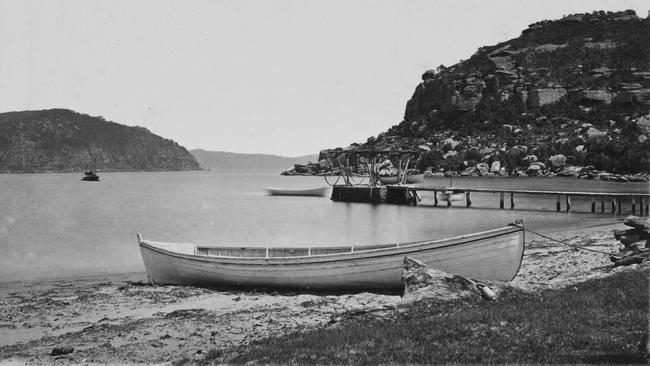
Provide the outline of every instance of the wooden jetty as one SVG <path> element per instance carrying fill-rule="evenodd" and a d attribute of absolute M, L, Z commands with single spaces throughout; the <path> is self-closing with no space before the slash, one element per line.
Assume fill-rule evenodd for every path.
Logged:
<path fill-rule="evenodd" d="M 554 196 L 556 200 L 556 211 L 562 211 L 561 203 L 563 197 L 565 202 L 565 209 L 568 213 L 571 209 L 571 202 L 572 198 L 581 197 L 591 197 L 591 213 L 597 212 L 597 203 L 600 202 L 600 212 L 603 213 L 607 211 L 606 206 L 612 207 L 609 211 L 613 214 L 622 214 L 622 206 L 621 201 L 625 199 L 631 201 L 631 213 L 635 215 L 638 202 L 639 212 L 642 215 L 648 215 L 650 197 L 650 193 L 625 193 L 603 192 L 558 191 L 534 190 L 515 190 L 511 189 L 477 188 L 440 187 L 410 186 L 409 190 L 416 193 L 420 191 L 430 191 L 434 193 L 434 206 L 438 206 L 439 202 L 437 193 L 452 191 L 456 193 L 461 192 L 465 194 L 465 207 L 472 207 L 471 192 L 477 192 L 499 194 L 499 208 L 504 210 L 505 204 L 505 198 L 508 194 L 510 203 L 510 209 L 515 209 L 515 194 L 522 195 L 535 195 Z M 447 195 L 446 206 L 452 206 L 451 195 Z"/>
<path fill-rule="evenodd" d="M 345 164 L 339 160 L 339 165 L 344 168 L 340 171 L 345 184 L 341 185 L 333 185 L 331 199 L 335 201 L 349 202 L 386 203 L 417 205 L 420 200 L 419 192 L 434 192 L 434 206 L 438 206 L 440 201 L 445 202 L 447 207 L 451 207 L 454 200 L 465 201 L 465 207 L 472 207 L 472 193 L 490 193 L 499 195 L 499 209 L 504 209 L 506 205 L 506 196 L 509 196 L 510 210 L 515 208 L 515 195 L 540 196 L 550 196 L 555 197 L 556 205 L 556 211 L 562 211 L 562 201 L 565 201 L 564 207 L 567 213 L 572 209 L 572 199 L 591 198 L 591 212 L 596 214 L 599 205 L 601 213 L 621 214 L 623 210 L 623 202 L 630 202 L 631 213 L 635 214 L 638 206 L 640 215 L 649 215 L 650 192 L 646 193 L 592 192 L 570 191 L 530 190 L 483 188 L 439 187 L 411 184 L 406 184 L 406 173 L 412 157 L 418 155 L 420 151 L 412 150 L 377 150 L 373 148 L 345 151 Z M 401 184 L 387 185 L 382 185 L 379 178 L 377 161 L 380 156 L 395 155 L 399 157 L 398 172 L 397 176 L 402 177 Z M 362 185 L 354 184 L 352 180 L 352 169 L 350 163 L 351 157 L 364 157 L 370 183 Z"/>
<path fill-rule="evenodd" d="M 555 198 L 556 206 L 556 211 L 560 212 L 564 208 L 565 212 L 570 212 L 572 208 L 572 199 L 583 198 L 591 198 L 590 212 L 595 213 L 599 211 L 602 213 L 621 214 L 623 210 L 622 201 L 630 202 L 630 210 L 633 215 L 638 211 L 640 215 L 649 215 L 650 193 L 630 193 L 596 192 L 531 190 L 523 190 L 484 188 L 437 187 L 414 185 L 402 185 L 374 186 L 364 185 L 366 186 L 334 186 L 332 192 L 331 199 L 335 201 L 351 202 L 382 203 L 417 205 L 420 199 L 418 192 L 434 192 L 434 206 L 445 205 L 451 208 L 453 200 L 451 196 L 464 195 L 464 207 L 472 207 L 472 193 L 485 193 L 498 194 L 499 200 L 499 209 L 506 209 L 506 198 L 509 198 L 509 209 L 516 209 L 515 195 L 540 196 L 549 196 Z M 439 199 L 438 193 L 447 193 L 451 191 L 455 194 L 445 194 L 446 200 Z"/>

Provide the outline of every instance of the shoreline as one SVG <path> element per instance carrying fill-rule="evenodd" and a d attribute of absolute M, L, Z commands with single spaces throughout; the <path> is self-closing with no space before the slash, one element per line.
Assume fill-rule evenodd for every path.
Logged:
<path fill-rule="evenodd" d="M 123 271 L 119 270 L 111 270 L 99 272 L 56 273 L 48 273 L 28 275 L 24 277 L 15 279 L 5 280 L 0 279 L 0 295 L 2 295 L 2 288 L 10 284 L 25 283 L 40 281 L 46 282 L 50 281 L 73 280 L 86 280 L 96 278 L 101 278 L 112 279 L 116 277 L 137 277 L 146 278 L 146 272 L 143 265 L 136 269 L 133 265 Z M 597 222 L 586 225 L 559 228 L 547 227 L 544 228 L 544 234 L 553 235 L 571 233 L 579 230 L 582 231 L 589 229 L 604 227 L 622 223 L 624 217 L 611 217 L 611 222 Z M 538 237 L 533 234 L 533 238 Z"/>
<path fill-rule="evenodd" d="M 67 363 L 162 363 L 185 357 L 195 359 L 212 349 L 227 350 L 261 339 L 304 330 L 328 326 L 347 314 L 371 312 L 377 316 L 385 316 L 405 305 L 399 295 L 366 293 L 330 295 L 229 290 L 225 291 L 179 286 L 149 286 L 143 271 L 125 274 L 110 274 L 0 283 L 3 310 L 0 320 L 0 363 L 7 361 L 34 364 L 52 363 L 55 358 L 49 354 L 55 346 L 68 345 L 74 347 L 74 352 L 59 359 Z M 608 276 L 613 273 L 647 267 L 648 263 L 613 269 L 607 255 L 577 250 L 530 234 L 519 273 L 510 284 L 525 291 L 537 291 L 565 287 L 588 279 Z M 606 252 L 616 252 L 620 245 L 613 236 L 612 230 L 623 228 L 623 223 L 616 223 L 562 230 L 551 235 L 556 239 Z"/>

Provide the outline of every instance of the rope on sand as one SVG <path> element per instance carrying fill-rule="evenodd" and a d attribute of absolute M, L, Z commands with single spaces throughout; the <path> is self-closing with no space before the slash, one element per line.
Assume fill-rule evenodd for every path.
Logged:
<path fill-rule="evenodd" d="M 531 233 L 560 244 L 572 247 L 579 250 L 583 250 L 598 253 L 603 254 L 614 257 L 618 257 L 618 255 L 614 253 L 608 252 L 587 248 L 580 246 L 568 243 L 564 241 L 553 238 L 541 233 L 535 231 L 523 226 L 524 225 L 514 224 L 519 227 L 520 227 L 524 230 Z M 630 255 L 625 258 L 631 258 L 646 259 L 646 257 L 635 255 Z"/>

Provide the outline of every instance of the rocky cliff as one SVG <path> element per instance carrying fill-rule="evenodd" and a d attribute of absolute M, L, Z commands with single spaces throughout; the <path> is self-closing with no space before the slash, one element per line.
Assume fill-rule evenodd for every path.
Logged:
<path fill-rule="evenodd" d="M 433 70 L 425 71 L 411 98 L 407 103 L 403 120 L 385 132 L 362 143 L 352 145 L 344 150 L 400 148 L 418 149 L 422 152 L 416 161 L 417 167 L 435 174 L 488 175 L 569 175 L 590 178 L 599 176 L 608 177 L 603 171 L 625 174 L 647 174 L 650 170 L 650 19 L 640 19 L 632 10 L 620 12 L 600 12 L 570 15 L 555 21 L 546 20 L 532 24 L 517 38 L 492 46 L 482 47 L 467 60 L 448 67 L 442 65 Z M 338 148 L 321 151 L 320 165 L 311 167 L 317 173 L 326 173 L 338 170 L 336 157 L 345 149 Z"/>
<path fill-rule="evenodd" d="M 95 169 L 105 171 L 195 170 L 200 168 L 193 156 L 183 147 L 171 140 L 162 138 L 141 127 L 131 127 L 112 122 L 106 121 L 101 117 L 94 117 L 63 109 L 0 113 L 0 172 L 68 172 Z"/>

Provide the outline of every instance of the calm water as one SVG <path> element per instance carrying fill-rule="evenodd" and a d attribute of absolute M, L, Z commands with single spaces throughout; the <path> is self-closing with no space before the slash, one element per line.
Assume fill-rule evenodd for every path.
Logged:
<path fill-rule="evenodd" d="M 79 174 L 0 174 L 0 281 L 59 275 L 110 272 L 143 271 L 135 234 L 140 231 L 145 238 L 164 241 L 238 245 L 281 246 L 382 243 L 444 237 L 496 227 L 523 218 L 530 227 L 548 232 L 575 227 L 615 222 L 623 217 L 589 213 L 589 202 L 573 202 L 574 207 L 584 212 L 555 213 L 555 197 L 541 198 L 517 197 L 517 210 L 498 210 L 498 195 L 473 195 L 474 209 L 433 207 L 433 194 L 422 194 L 423 201 L 418 207 L 333 202 L 328 198 L 267 196 L 263 187 L 310 188 L 326 185 L 322 177 L 283 177 L 275 173 L 232 173 L 201 171 L 197 172 L 101 173 L 101 182 L 81 182 Z M 460 187 L 481 187 L 594 191 L 648 192 L 648 183 L 625 184 L 572 179 L 454 178 L 453 185 Z M 449 179 L 428 179 L 426 185 L 449 185 Z"/>

